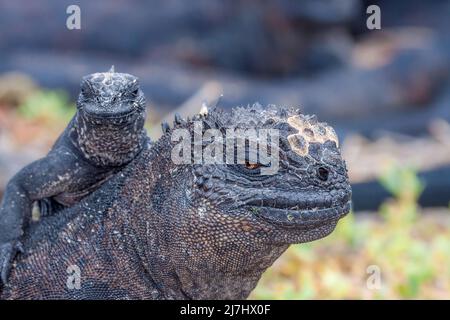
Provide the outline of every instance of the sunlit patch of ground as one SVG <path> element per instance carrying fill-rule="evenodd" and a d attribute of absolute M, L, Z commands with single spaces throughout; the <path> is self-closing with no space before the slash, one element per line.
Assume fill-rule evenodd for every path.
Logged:
<path fill-rule="evenodd" d="M 327 238 L 310 243 L 291 246 L 288 250 L 263 276 L 250 298 L 255 299 L 340 299 L 344 298 L 365 299 L 431 298 L 438 299 L 450 299 L 450 210 L 444 209 L 428 209 L 426 213 L 411 220 L 397 221 L 382 218 L 375 213 L 355 216 L 349 215 L 341 221 L 333 234 Z M 380 282 L 376 279 L 378 270 L 380 271 Z"/>

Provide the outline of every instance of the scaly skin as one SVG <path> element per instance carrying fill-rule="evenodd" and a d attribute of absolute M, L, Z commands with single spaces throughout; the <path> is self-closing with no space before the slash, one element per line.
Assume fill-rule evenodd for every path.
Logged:
<path fill-rule="evenodd" d="M 311 241 L 324 237 L 333 231 L 337 223 L 350 209 L 351 192 L 346 169 L 337 145 L 337 140 L 331 128 L 309 117 L 305 117 L 290 109 L 271 106 L 265 109 L 256 106 L 247 108 L 235 108 L 231 115 L 215 110 L 204 116 L 196 116 L 194 120 L 203 122 L 203 130 L 210 128 L 275 128 L 280 130 L 280 149 L 270 150 L 279 153 L 280 167 L 276 175 L 259 175 L 260 165 L 242 164 L 173 164 L 171 152 L 176 143 L 171 141 L 172 129 L 165 129 L 165 134 L 150 148 L 145 150 L 121 171 L 81 202 L 55 216 L 46 217 L 29 233 L 24 243 L 25 252 L 18 255 L 11 273 L 10 281 L 0 294 L 3 299 L 245 299 L 256 285 L 261 275 L 291 244 Z M 79 268 L 81 289 L 74 289 L 66 284 L 72 281 L 67 271 L 73 264 Z M 184 121 L 177 116 L 174 129 L 186 128 L 193 134 L 194 126 L 193 121 Z"/>
<path fill-rule="evenodd" d="M 0 205 L 0 284 L 6 283 L 12 260 L 17 251 L 22 251 L 20 240 L 27 231 L 34 200 L 39 203 L 41 215 L 48 215 L 57 212 L 62 208 L 72 206 L 91 193 L 133 159 L 147 146 L 148 138 L 143 128 L 145 120 L 145 99 L 139 87 L 137 78 L 129 74 L 117 73 L 113 69 L 108 72 L 91 74 L 82 79 L 81 90 L 77 103 L 77 112 L 65 130 L 56 142 L 47 156 L 28 165 L 14 176 L 7 185 L 3 199 Z"/>

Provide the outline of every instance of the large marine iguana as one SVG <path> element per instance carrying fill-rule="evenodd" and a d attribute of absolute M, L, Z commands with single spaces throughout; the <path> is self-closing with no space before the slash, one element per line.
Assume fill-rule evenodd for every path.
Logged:
<path fill-rule="evenodd" d="M 136 77 L 126 73 L 115 73 L 113 66 L 110 71 L 103 73 L 95 73 L 84 77 L 81 83 L 81 91 L 77 103 L 77 112 L 65 130 L 57 140 L 47 156 L 30 164 L 15 175 L 7 185 L 0 207 L 0 285 L 6 282 L 11 262 L 17 251 L 21 249 L 20 239 L 26 231 L 31 215 L 33 202 L 38 201 L 41 215 L 48 215 L 63 207 L 70 207 L 92 192 L 140 153 L 147 145 L 148 139 L 144 127 L 146 111 L 145 100 Z"/>
<path fill-rule="evenodd" d="M 261 275 L 291 244 L 311 241 L 324 237 L 333 231 L 339 219 L 349 212 L 351 193 L 345 164 L 341 157 L 333 129 L 313 118 L 301 115 L 293 109 L 270 106 L 265 109 L 254 106 L 234 109 L 231 114 L 215 110 L 187 121 L 177 117 L 173 128 L 165 128 L 163 136 L 94 192 L 75 205 L 52 216 L 44 217 L 40 223 L 33 226 L 24 241 L 25 252 L 18 255 L 12 269 L 9 281 L 0 294 L 1 299 L 219 299 L 246 298 L 256 285 Z M 176 142 L 171 141 L 174 130 L 186 128 L 194 135 L 196 121 L 201 121 L 203 130 L 216 128 L 222 131 L 228 128 L 273 128 L 279 130 L 279 149 L 269 149 L 279 154 L 279 171 L 272 175 L 260 175 L 260 164 L 175 164 L 171 157 Z"/>

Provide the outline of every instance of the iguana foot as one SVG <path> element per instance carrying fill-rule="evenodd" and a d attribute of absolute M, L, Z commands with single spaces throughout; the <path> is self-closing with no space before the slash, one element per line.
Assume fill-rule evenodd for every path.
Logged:
<path fill-rule="evenodd" d="M 8 279 L 12 264 L 13 261 L 18 252 L 23 253 L 23 247 L 20 241 L 16 240 L 12 240 L 14 241 L 7 242 L 0 245 L 0 286 L 6 284 Z"/>

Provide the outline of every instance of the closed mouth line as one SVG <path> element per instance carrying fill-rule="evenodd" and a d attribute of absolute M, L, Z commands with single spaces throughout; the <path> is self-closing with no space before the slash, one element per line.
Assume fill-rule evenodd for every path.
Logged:
<path fill-rule="evenodd" d="M 97 114 L 84 110 L 84 111 L 90 118 L 99 119 L 122 119 L 127 117 L 135 113 L 137 111 L 133 109 L 125 113 L 122 113 L 118 115 L 112 114 L 114 113 L 108 114 L 100 114 L 102 115 Z"/>
<path fill-rule="evenodd" d="M 313 198 L 298 196 L 287 197 L 281 198 L 272 197 L 256 199 L 251 199 L 246 202 L 246 205 L 250 206 L 266 208 L 281 209 L 286 209 L 294 211 L 303 211 L 314 210 L 329 209 L 335 207 L 339 207 L 341 203 L 344 206 L 346 202 L 350 200 L 350 195 L 347 194 L 338 198 L 338 204 L 333 206 L 333 200 L 331 196 L 327 196 L 320 198 Z"/>
<path fill-rule="evenodd" d="M 351 205 L 351 201 L 349 201 L 344 204 L 330 207 L 307 209 L 303 210 L 301 209 L 297 210 L 260 206 L 259 207 L 253 206 L 247 206 L 256 216 L 268 222 L 281 225 L 288 226 L 323 224 L 328 221 L 339 219 L 346 215 L 350 211 Z"/>

